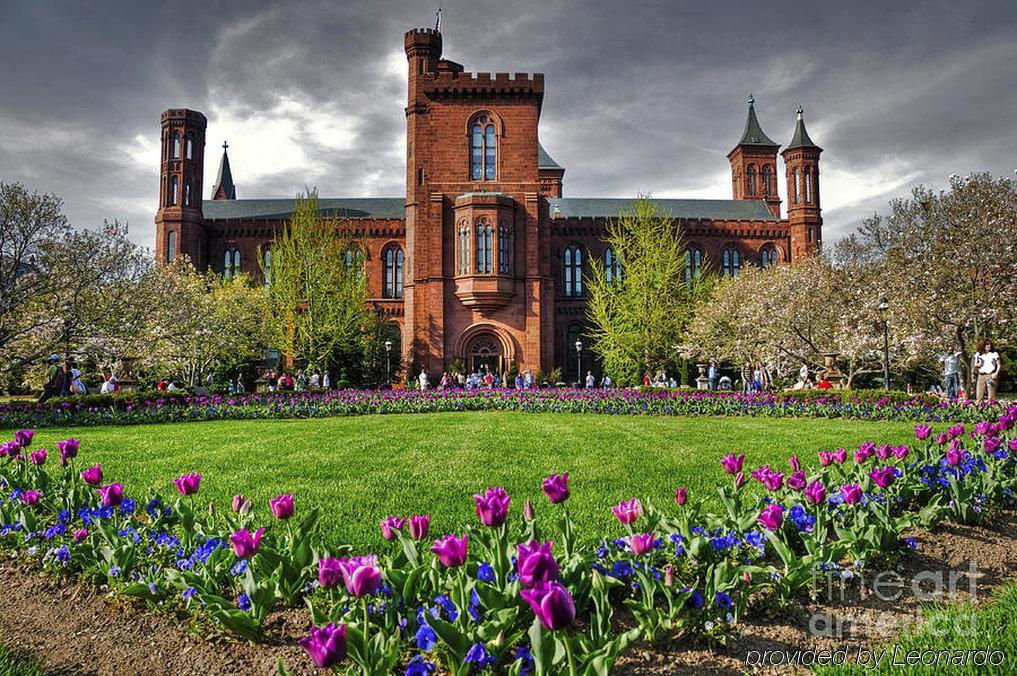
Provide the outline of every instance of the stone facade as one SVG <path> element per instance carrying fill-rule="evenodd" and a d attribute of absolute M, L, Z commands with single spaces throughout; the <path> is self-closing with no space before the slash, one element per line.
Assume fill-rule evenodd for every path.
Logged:
<path fill-rule="evenodd" d="M 544 150 L 537 135 L 545 82 L 542 74 L 469 73 L 458 63 L 442 58 L 442 36 L 434 29 L 415 29 L 403 37 L 408 66 L 405 198 L 320 199 L 322 211 L 349 219 L 367 244 L 364 260 L 371 303 L 398 328 L 403 359 L 413 370 L 439 374 L 458 358 L 475 367 L 561 370 L 574 378 L 577 365 L 574 343 L 584 332 L 586 295 L 582 279 L 591 258 L 609 256 L 604 239 L 607 222 L 627 206 L 630 200 L 563 197 L 564 170 Z M 681 221 L 690 253 L 686 267 L 709 266 L 725 274 L 736 274 L 743 266 L 790 262 L 819 248 L 821 237 L 818 170 L 820 149 L 808 138 L 800 111 L 792 143 L 782 152 L 789 189 L 788 217 L 782 220 L 777 189 L 777 145 L 761 132 L 751 97 L 745 134 L 728 157 L 732 168 L 733 200 L 659 200 L 660 208 Z M 258 258 L 292 213 L 292 200 L 237 199 L 225 147 L 212 199 L 201 201 L 205 116 L 195 111 L 172 109 L 163 113 L 160 207 L 156 216 L 156 258 L 163 263 L 185 254 L 199 267 L 229 273 L 236 269 L 260 276 Z M 584 357 L 583 370 L 596 367 Z"/>

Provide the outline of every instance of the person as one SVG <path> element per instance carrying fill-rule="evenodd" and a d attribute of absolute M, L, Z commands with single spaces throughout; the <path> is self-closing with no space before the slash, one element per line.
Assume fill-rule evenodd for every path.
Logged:
<path fill-rule="evenodd" d="M 833 384 L 829 381 L 824 373 L 817 382 L 816 388 L 821 389 L 831 389 Z"/>
<path fill-rule="evenodd" d="M 309 381 L 311 390 L 318 390 L 320 386 L 321 380 L 320 372 L 319 374 L 316 369 L 311 375 Z"/>
<path fill-rule="evenodd" d="M 296 384 L 297 382 L 297 388 L 299 391 L 303 391 L 307 390 L 308 381 L 305 373 L 303 369 L 299 369 L 297 373 Z"/>
<path fill-rule="evenodd" d="M 425 391 L 428 387 L 428 378 L 426 372 L 422 370 L 418 377 L 418 383 L 420 391 Z"/>
<path fill-rule="evenodd" d="M 761 363 L 757 363 L 752 373 L 752 390 L 756 392 L 762 391 L 764 386 L 764 371 Z"/>
<path fill-rule="evenodd" d="M 808 365 L 803 362 L 798 372 L 798 376 L 799 380 L 804 386 L 808 385 L 810 381 L 810 377 Z"/>
<path fill-rule="evenodd" d="M 987 338 L 980 341 L 975 359 L 975 367 L 977 374 L 975 403 L 980 404 L 987 397 L 988 402 L 995 400 L 998 386 L 998 379 L 1001 368 L 1001 362 L 998 352 L 994 351 L 993 342 Z"/>
<path fill-rule="evenodd" d="M 105 378 L 100 388 L 100 394 L 106 395 L 109 394 L 114 394 L 116 391 L 116 384 L 117 380 L 114 374 L 111 372 L 107 378 Z"/>
<path fill-rule="evenodd" d="M 944 386 L 947 398 L 952 400 L 957 398 L 960 384 L 960 360 L 961 352 L 956 350 L 951 353 L 945 353 L 939 357 L 939 361 L 942 365 L 943 371 Z"/>
<path fill-rule="evenodd" d="M 524 378 L 523 373 L 518 373 L 515 379 L 515 388 L 518 390 L 522 390 L 524 386 Z"/>
<path fill-rule="evenodd" d="M 243 378 L 241 374 L 238 374 L 235 385 L 234 392 L 237 394 L 244 394 L 246 390 L 243 382 Z"/>
<path fill-rule="evenodd" d="M 752 378 L 753 373 L 750 364 L 746 362 L 743 365 L 741 370 L 742 386 L 743 393 L 747 394 L 751 392 L 753 379 Z"/>
<path fill-rule="evenodd" d="M 588 389 L 592 389 L 596 386 L 596 381 L 591 371 L 588 371 L 585 380 L 585 387 Z"/>
<path fill-rule="evenodd" d="M 322 377 L 322 386 L 325 391 L 329 390 L 331 383 L 329 374 L 326 370 Z"/>
<path fill-rule="evenodd" d="M 906 378 L 906 392 L 909 396 L 913 394 L 917 386 L 918 375 L 916 370 L 913 366 L 907 369 L 905 374 Z"/>
<path fill-rule="evenodd" d="M 718 369 L 715 361 L 711 360 L 707 369 L 708 389 L 711 390 L 715 390 L 717 386 L 718 374 Z"/>
<path fill-rule="evenodd" d="M 72 395 L 83 395 L 87 393 L 87 389 L 81 379 L 81 371 L 76 367 L 76 363 L 72 360 L 71 361 L 70 379 L 71 381 L 69 390 Z"/>
<path fill-rule="evenodd" d="M 643 379 L 643 386 L 646 387 L 650 387 L 651 383 L 651 379 L 649 371 L 647 371 L 644 376 Z"/>
<path fill-rule="evenodd" d="M 605 374 L 602 381 L 602 388 L 606 389 L 611 387 L 612 381 L 609 375 Z"/>
<path fill-rule="evenodd" d="M 177 391 L 179 389 L 174 380 L 170 380 L 166 388 L 166 391 L 171 392 Z"/>
<path fill-rule="evenodd" d="M 718 384 L 719 389 L 725 391 L 729 391 L 733 389 L 732 381 L 730 377 L 725 375 L 719 379 Z"/>
<path fill-rule="evenodd" d="M 524 381 L 524 389 L 529 390 L 534 389 L 535 376 L 531 370 L 527 369 L 525 372 Z"/>
<path fill-rule="evenodd" d="M 47 361 L 47 379 L 38 401 L 43 402 L 54 396 L 59 395 L 62 389 L 63 383 L 63 371 L 60 366 L 60 355 L 55 353 L 50 355 Z"/>
<path fill-rule="evenodd" d="M 486 389 L 491 389 L 493 385 L 494 381 L 494 377 L 489 369 L 485 369 L 485 373 L 483 377 L 483 382 Z"/>
<path fill-rule="evenodd" d="M 278 389 L 279 378 L 274 370 L 270 370 L 267 374 L 267 383 L 269 392 L 274 392 Z"/>

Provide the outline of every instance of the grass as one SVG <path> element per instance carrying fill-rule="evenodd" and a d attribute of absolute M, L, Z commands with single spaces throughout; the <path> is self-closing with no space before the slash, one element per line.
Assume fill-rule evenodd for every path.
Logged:
<path fill-rule="evenodd" d="M 170 480 L 187 471 L 204 474 L 200 497 L 226 509 L 234 493 L 247 495 L 267 520 L 267 500 L 280 493 L 295 492 L 299 507 L 319 506 L 327 543 L 349 542 L 361 550 L 379 546 L 378 520 L 389 514 L 432 513 L 431 533 L 439 535 L 475 521 L 472 494 L 490 486 L 503 485 L 513 497 L 513 511 L 518 514 L 525 499 L 532 499 L 538 511 L 550 509 L 541 491 L 541 479 L 553 472 L 570 471 L 570 506 L 582 534 L 591 539 L 622 532 L 607 507 L 635 495 L 662 506 L 671 505 L 677 485 L 688 485 L 690 499 L 715 499 L 714 485 L 723 479 L 718 457 L 727 452 L 746 452 L 749 466 L 768 463 L 787 469 L 787 457 L 796 454 L 806 462 L 815 462 L 815 451 L 854 446 L 866 440 L 897 444 L 913 439 L 912 424 L 814 419 L 671 417 L 477 412 L 359 416 L 309 420 L 228 421 L 122 427 L 54 428 L 38 430 L 35 446 L 51 448 L 55 466 L 55 441 L 71 436 L 82 440 L 79 468 L 101 462 L 108 482 L 123 482 L 132 496 L 152 487 L 167 495 L 176 495 Z"/>
<path fill-rule="evenodd" d="M 42 674 L 42 670 L 36 661 L 30 657 L 20 652 L 0 644 L 0 676 L 38 676 Z"/>
<path fill-rule="evenodd" d="M 817 669 L 817 673 L 827 676 L 841 676 L 849 674 L 893 674 L 897 673 L 920 674 L 1009 674 L 1017 673 L 1017 584 L 1010 584 L 999 590 L 991 603 L 979 606 L 968 604 L 938 605 L 926 609 L 926 621 L 914 631 L 902 633 L 894 643 L 881 646 L 869 646 L 868 649 L 888 650 L 877 669 L 856 665 L 840 667 Z M 1002 656 L 994 659 L 991 667 L 987 662 L 983 667 L 972 664 L 955 666 L 950 660 L 950 655 L 944 653 L 938 667 L 933 664 L 934 655 L 939 651 L 970 653 L 976 659 L 974 651 L 998 651 Z M 911 650 L 925 657 L 929 663 L 906 666 L 906 657 Z"/>

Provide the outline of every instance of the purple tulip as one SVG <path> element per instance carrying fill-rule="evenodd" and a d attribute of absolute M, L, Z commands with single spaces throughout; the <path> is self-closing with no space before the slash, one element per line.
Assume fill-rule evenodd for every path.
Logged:
<path fill-rule="evenodd" d="M 239 513 L 244 504 L 246 500 L 244 496 L 240 494 L 233 496 L 231 507 L 234 513 Z"/>
<path fill-rule="evenodd" d="M 20 494 L 20 498 L 23 503 L 28 506 L 35 506 L 40 501 L 41 493 L 35 490 L 31 489 L 25 491 Z"/>
<path fill-rule="evenodd" d="M 869 475 L 876 484 L 878 486 L 885 489 L 890 485 L 895 477 L 895 468 L 892 466 L 885 466 L 883 467 L 875 468 L 869 472 Z"/>
<path fill-rule="evenodd" d="M 534 521 L 536 517 L 535 510 L 532 503 L 530 499 L 526 499 L 524 502 L 523 511 L 524 518 L 527 522 Z"/>
<path fill-rule="evenodd" d="M 337 587 L 343 578 L 342 568 L 339 559 L 330 557 L 319 559 L 319 570 L 318 579 L 321 587 L 329 589 Z"/>
<path fill-rule="evenodd" d="M 173 481 L 179 493 L 184 496 L 191 496 L 198 492 L 202 474 L 189 473 L 181 476 Z"/>
<path fill-rule="evenodd" d="M 56 442 L 56 444 L 60 454 L 60 463 L 62 466 L 66 466 L 70 460 L 77 456 L 80 445 L 80 440 L 70 438 L 66 440 Z"/>
<path fill-rule="evenodd" d="M 807 484 L 805 472 L 803 470 L 799 470 L 788 477 L 786 482 L 789 489 L 796 491 L 801 491 Z"/>
<path fill-rule="evenodd" d="M 860 502 L 862 497 L 862 492 L 861 487 L 857 484 L 846 484 L 840 487 L 840 492 L 846 504 L 856 504 Z"/>
<path fill-rule="evenodd" d="M 554 474 L 543 480 L 543 489 L 549 501 L 554 504 L 558 504 L 562 503 L 568 499 L 570 495 L 568 484 L 569 472 L 561 474 Z"/>
<path fill-rule="evenodd" d="M 762 482 L 767 489 L 771 491 L 779 490 L 782 487 L 784 479 L 784 475 L 776 471 L 771 471 L 763 476 Z"/>
<path fill-rule="evenodd" d="M 686 504 L 687 500 L 687 490 L 685 486 L 682 486 L 676 489 L 675 496 L 675 501 L 678 506 L 682 506 Z"/>
<path fill-rule="evenodd" d="M 941 433 L 935 436 L 935 440 L 938 445 L 943 445 L 947 443 L 950 439 L 949 435 L 945 433 Z"/>
<path fill-rule="evenodd" d="M 410 537 L 414 540 L 421 540 L 427 538 L 429 527 L 430 515 L 414 515 L 409 518 L 409 527 Z"/>
<path fill-rule="evenodd" d="M 675 583 L 675 579 L 674 566 L 669 565 L 664 568 L 664 585 L 667 587 L 673 587 Z"/>
<path fill-rule="evenodd" d="M 14 432 L 14 440 L 22 449 L 26 448 L 31 444 L 35 434 L 35 430 L 25 429 Z"/>
<path fill-rule="evenodd" d="M 821 466 L 824 467 L 828 466 L 834 462 L 834 454 L 831 452 L 820 451 L 818 454 L 818 458 Z"/>
<path fill-rule="evenodd" d="M 642 533 L 640 534 L 634 534 L 629 538 L 630 542 L 630 546 L 635 556 L 640 556 L 653 550 L 655 546 L 656 533 Z"/>
<path fill-rule="evenodd" d="M 260 528 L 253 535 L 246 529 L 242 529 L 235 532 L 230 536 L 230 541 L 237 557 L 243 559 L 250 559 L 257 554 L 265 528 Z"/>
<path fill-rule="evenodd" d="M 355 597 L 369 596 L 378 590 L 382 582 L 382 572 L 377 566 L 377 556 L 364 556 L 354 557 L 347 559 L 339 559 L 339 565 L 342 571 L 346 588 L 349 594 Z"/>
<path fill-rule="evenodd" d="M 962 424 L 958 424 L 947 429 L 947 434 L 950 440 L 962 437 L 965 431 L 965 426 Z"/>
<path fill-rule="evenodd" d="M 467 555 L 468 535 L 458 539 L 454 534 L 450 534 L 436 541 L 430 549 L 437 557 L 442 565 L 447 568 L 454 568 L 462 565 L 466 562 Z"/>
<path fill-rule="evenodd" d="M 953 446 L 945 452 L 946 459 L 949 465 L 954 466 L 960 465 L 964 460 L 966 456 L 966 451 L 961 447 L 957 446 Z"/>
<path fill-rule="evenodd" d="M 485 526 L 498 527 L 504 524 L 507 517 L 510 498 L 504 488 L 496 487 L 487 490 L 483 495 L 477 494 L 473 496 L 476 503 L 476 512 L 481 521 Z"/>
<path fill-rule="evenodd" d="M 836 463 L 844 463 L 847 458 L 847 451 L 843 448 L 838 448 L 833 453 L 833 458 Z"/>
<path fill-rule="evenodd" d="M 31 453 L 30 452 L 29 456 L 31 463 L 38 466 L 44 465 L 46 461 L 48 453 L 46 449 L 42 449 Z"/>
<path fill-rule="evenodd" d="M 757 521 L 766 528 L 771 531 L 779 530 L 783 521 L 783 509 L 780 505 L 774 504 L 770 504 L 763 509 L 758 517 Z"/>
<path fill-rule="evenodd" d="M 736 488 L 740 488 L 746 483 L 746 479 L 744 473 L 739 471 L 735 477 L 734 483 Z"/>
<path fill-rule="evenodd" d="M 347 654 L 347 646 L 346 625 L 338 625 L 331 623 L 325 627 L 311 627 L 308 637 L 299 638 L 298 643 L 307 653 L 316 667 L 322 669 L 329 669 L 343 661 Z"/>
<path fill-rule="evenodd" d="M 405 517 L 393 516 L 389 516 L 381 520 L 380 527 L 383 537 L 387 541 L 391 541 L 397 537 L 396 531 L 401 531 L 407 520 Z"/>
<path fill-rule="evenodd" d="M 725 471 L 729 474 L 733 476 L 740 472 L 743 467 L 745 459 L 745 454 L 740 454 L 738 455 L 730 454 L 725 456 L 721 459 L 721 463 Z"/>
<path fill-rule="evenodd" d="M 101 502 L 104 507 L 116 507 L 120 506 L 123 500 L 124 485 L 116 483 L 99 487 L 98 491 L 100 495 Z"/>
<path fill-rule="evenodd" d="M 280 520 L 285 520 L 291 518 L 294 512 L 294 494 L 284 494 L 276 497 L 270 500 L 270 506 L 274 517 Z"/>
<path fill-rule="evenodd" d="M 82 528 L 77 530 L 73 533 L 74 542 L 79 544 L 85 540 L 88 536 L 88 531 L 86 528 Z"/>
<path fill-rule="evenodd" d="M 622 501 L 617 505 L 610 508 L 620 523 L 627 525 L 634 523 L 643 513 L 643 509 L 641 504 L 637 498 L 633 498 L 628 501 Z"/>
<path fill-rule="evenodd" d="M 925 440 L 929 438 L 932 430 L 932 426 L 928 425 L 916 425 L 914 428 L 915 437 L 919 440 Z"/>
<path fill-rule="evenodd" d="M 826 488 L 820 481 L 813 481 L 805 488 L 804 495 L 807 502 L 812 505 L 819 505 L 825 500 L 826 494 Z"/>
<path fill-rule="evenodd" d="M 795 473 L 801 470 L 800 460 L 795 456 L 789 457 L 789 463 L 791 468 Z"/>
<path fill-rule="evenodd" d="M 532 589 L 521 589 L 520 594 L 530 605 L 538 619 L 545 628 L 554 631 L 570 627 L 575 621 L 576 610 L 574 602 L 566 589 L 558 581 L 537 585 Z"/>
<path fill-rule="evenodd" d="M 103 481 L 103 472 L 100 465 L 95 465 L 81 472 L 81 476 L 84 483 L 93 487 L 97 487 L 101 485 Z"/>
<path fill-rule="evenodd" d="M 542 544 L 537 541 L 532 541 L 527 545 L 517 545 L 517 566 L 521 584 L 525 587 L 531 587 L 556 580 L 559 572 L 559 566 L 552 553 L 553 544 L 550 540 Z"/>

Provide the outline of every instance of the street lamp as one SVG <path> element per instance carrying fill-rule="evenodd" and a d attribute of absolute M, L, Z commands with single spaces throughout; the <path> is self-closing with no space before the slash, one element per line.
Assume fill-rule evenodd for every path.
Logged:
<path fill-rule="evenodd" d="M 580 339 L 577 339 L 574 345 L 576 350 L 577 356 L 577 382 L 582 383 L 581 366 L 581 352 L 583 345 Z"/>
<path fill-rule="evenodd" d="M 392 345 L 392 341 L 389 339 L 387 339 L 384 344 L 386 351 L 386 365 L 387 381 L 390 385 L 391 382 L 390 369 L 390 356 Z"/>
<path fill-rule="evenodd" d="M 889 308 L 888 300 L 884 297 L 879 304 L 878 309 L 882 317 L 881 323 L 882 323 L 884 341 L 883 360 L 884 382 L 884 389 L 889 391 L 890 387 L 889 355 L 888 338 L 888 321 L 887 312 Z"/>

